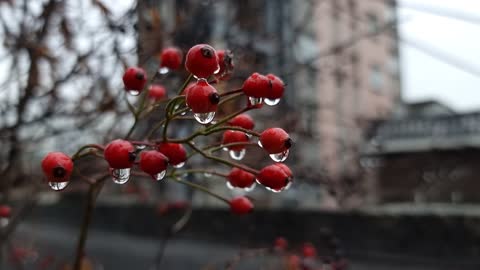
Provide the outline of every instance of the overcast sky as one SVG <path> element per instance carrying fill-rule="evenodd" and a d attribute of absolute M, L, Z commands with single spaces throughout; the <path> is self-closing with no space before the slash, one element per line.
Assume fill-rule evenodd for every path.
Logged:
<path fill-rule="evenodd" d="M 437 99 L 459 111 L 480 110 L 480 4 L 480 0 L 399 0 L 400 10 L 400 20 L 405 19 L 400 24 L 400 34 L 402 38 L 435 48 L 457 61 L 462 62 L 474 69 L 479 71 L 477 76 L 445 63 L 414 48 L 406 43 L 401 44 L 403 87 L 403 96 L 406 101 L 413 101 L 431 99 Z M 453 13 L 457 13 L 464 17 L 474 17 L 479 18 L 476 24 L 443 16 L 434 15 L 424 12 L 418 12 L 411 8 L 426 7 L 431 7 Z"/>

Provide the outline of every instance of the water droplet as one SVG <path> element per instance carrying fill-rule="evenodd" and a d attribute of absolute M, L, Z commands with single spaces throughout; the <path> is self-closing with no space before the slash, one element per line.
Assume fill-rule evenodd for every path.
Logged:
<path fill-rule="evenodd" d="M 220 70 L 220 65 L 217 65 L 217 68 L 214 72 L 214 74 L 218 74 Z"/>
<path fill-rule="evenodd" d="M 270 158 L 274 161 L 277 162 L 281 162 L 285 161 L 288 157 L 289 153 L 289 149 L 288 149 L 283 152 L 274 154 L 270 154 Z"/>
<path fill-rule="evenodd" d="M 138 96 L 140 93 L 140 91 L 131 89 L 132 90 L 127 90 L 128 93 L 133 96 Z"/>
<path fill-rule="evenodd" d="M 162 180 L 165 176 L 166 174 L 166 170 L 164 170 L 159 173 L 155 175 L 153 175 L 153 178 L 158 181 Z"/>
<path fill-rule="evenodd" d="M 232 186 L 230 182 L 228 180 L 226 183 L 227 188 L 231 190 L 234 190 L 235 188 L 236 187 Z"/>
<path fill-rule="evenodd" d="M 207 179 L 208 178 L 212 177 L 212 173 L 209 172 L 205 172 L 204 175 Z"/>
<path fill-rule="evenodd" d="M 283 191 L 284 189 L 285 188 L 281 189 L 274 189 L 267 187 L 265 187 L 266 189 L 274 193 L 279 193 Z"/>
<path fill-rule="evenodd" d="M 245 193 L 246 192 L 250 192 L 254 190 L 256 186 L 256 183 L 254 183 L 256 182 L 252 183 L 252 185 L 248 187 L 244 188 Z"/>
<path fill-rule="evenodd" d="M 250 103 L 252 106 L 259 105 L 263 103 L 263 98 L 260 98 L 250 97 L 248 98 Z"/>
<path fill-rule="evenodd" d="M 180 113 L 182 117 L 183 116 L 186 115 L 187 111 L 184 111 Z"/>
<path fill-rule="evenodd" d="M 160 67 L 158 71 L 159 73 L 163 75 L 169 73 L 170 71 L 171 70 L 167 67 Z"/>
<path fill-rule="evenodd" d="M 262 183 L 256 178 L 255 177 L 255 182 L 260 185 L 262 185 Z"/>
<path fill-rule="evenodd" d="M 247 150 L 243 149 L 239 151 L 230 150 L 229 153 L 230 157 L 235 160 L 242 160 L 244 158 L 246 151 Z"/>
<path fill-rule="evenodd" d="M 245 133 L 248 138 L 252 138 L 252 134 L 248 133 Z"/>
<path fill-rule="evenodd" d="M 137 151 L 138 150 L 142 150 L 146 148 L 146 145 L 139 144 L 137 145 L 136 146 Z"/>
<path fill-rule="evenodd" d="M 118 169 L 116 169 L 110 168 L 110 172 L 114 183 L 119 184 L 124 184 L 129 180 L 130 174 L 130 168 Z"/>
<path fill-rule="evenodd" d="M 280 98 L 276 99 L 270 99 L 266 98 L 264 101 L 266 105 L 273 106 L 277 105 L 280 101 Z"/>
<path fill-rule="evenodd" d="M 201 124 L 207 124 L 211 122 L 214 118 L 215 116 L 215 112 L 209 112 L 207 113 L 194 113 L 194 118 Z"/>
<path fill-rule="evenodd" d="M 177 168 L 182 168 L 185 164 L 185 162 L 183 162 L 173 165 L 173 167 L 179 169 Z"/>
<path fill-rule="evenodd" d="M 285 186 L 284 190 L 288 190 L 292 185 L 293 181 L 289 181 L 287 185 Z"/>
<path fill-rule="evenodd" d="M 259 146 L 263 148 L 263 146 L 260 140 L 260 138 L 257 143 Z"/>
<path fill-rule="evenodd" d="M 48 184 L 53 190 L 58 191 L 65 189 L 69 183 L 68 181 L 66 182 L 49 182 Z"/>
<path fill-rule="evenodd" d="M 222 150 L 225 151 L 229 151 L 229 149 L 227 147 L 223 147 Z"/>
<path fill-rule="evenodd" d="M 1 218 L 0 219 L 0 228 L 6 227 L 9 223 L 10 219 L 7 217 L 3 217 Z"/>

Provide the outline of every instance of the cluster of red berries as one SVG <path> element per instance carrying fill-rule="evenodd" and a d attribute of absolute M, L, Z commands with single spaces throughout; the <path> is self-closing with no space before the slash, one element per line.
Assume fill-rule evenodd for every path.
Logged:
<path fill-rule="evenodd" d="M 257 182 L 272 191 L 278 192 L 288 188 L 292 182 L 293 174 L 289 167 L 282 163 L 287 157 L 292 141 L 288 133 L 280 128 L 269 128 L 260 133 L 253 131 L 255 124 L 253 118 L 246 114 L 240 114 L 222 121 L 226 125 L 222 140 L 223 147 L 230 152 L 232 159 L 241 160 L 245 154 L 245 149 L 253 135 L 259 138 L 258 143 L 270 156 L 276 163 L 265 167 L 259 171 L 238 165 L 234 166 L 227 176 L 227 185 L 231 188 L 240 188 L 249 191 Z M 194 45 L 187 53 L 184 64 L 185 68 L 197 80 L 187 85 L 183 90 L 185 105 L 192 111 L 196 120 L 202 124 L 208 124 L 213 120 L 222 97 L 212 85 L 220 80 L 227 80 L 233 71 L 233 54 L 227 50 L 216 51 L 212 46 L 205 44 Z M 122 184 L 129 180 L 130 170 L 135 166 L 157 181 L 164 177 L 169 166 L 176 168 L 182 167 L 187 159 L 187 152 L 182 144 L 169 142 L 166 137 L 161 142 L 149 143 L 143 145 L 126 140 L 117 139 L 98 149 L 103 151 L 103 155 L 109 166 L 114 182 Z M 243 93 L 252 102 L 252 97 L 258 106 L 264 100 L 268 104 L 272 105 L 282 97 L 286 86 L 281 79 L 273 74 L 263 75 L 255 73 L 246 79 L 241 89 L 224 94 Z M 73 159 L 63 153 L 51 152 L 42 160 L 42 168 L 50 186 L 57 191 L 66 187 L 72 174 L 73 168 Z M 144 69 L 137 67 L 130 67 L 124 72 L 123 79 L 125 90 L 134 95 L 138 95 L 147 88 L 147 75 Z M 183 53 L 175 47 L 164 48 L 159 57 L 160 63 L 158 72 L 162 74 L 179 69 L 183 62 Z M 248 197 L 236 197 L 230 201 L 231 210 L 235 213 L 240 214 L 248 213 L 254 208 Z M 167 90 L 161 84 L 150 84 L 148 88 L 148 97 L 156 102 L 167 98 Z"/>

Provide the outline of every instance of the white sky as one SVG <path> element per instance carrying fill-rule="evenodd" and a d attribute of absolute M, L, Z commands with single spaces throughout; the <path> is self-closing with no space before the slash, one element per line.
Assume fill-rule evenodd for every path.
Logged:
<path fill-rule="evenodd" d="M 466 63 L 480 72 L 480 20 L 475 24 L 456 19 L 416 11 L 408 7 L 420 5 L 434 7 L 451 12 L 456 12 L 470 16 L 480 18 L 480 0 L 399 0 L 399 17 L 406 20 L 400 24 L 400 34 L 403 39 L 419 41 L 435 48 L 454 58 Z M 480 75 L 474 75 L 447 64 L 408 45 L 401 43 L 403 96 L 406 101 L 414 101 L 428 99 L 436 99 L 450 106 L 457 111 L 463 111 L 480 110 Z"/>

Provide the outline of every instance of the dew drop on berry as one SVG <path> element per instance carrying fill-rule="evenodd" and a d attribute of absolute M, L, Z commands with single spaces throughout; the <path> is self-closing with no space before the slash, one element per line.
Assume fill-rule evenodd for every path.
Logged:
<path fill-rule="evenodd" d="M 153 175 L 153 177 L 156 181 L 160 181 L 160 180 L 164 179 L 164 178 L 166 174 L 166 170 L 164 170 L 159 173 L 155 175 Z"/>
<path fill-rule="evenodd" d="M 254 190 L 256 186 L 256 183 L 254 183 L 256 182 L 252 183 L 252 185 L 248 187 L 244 188 L 245 193 L 246 192 L 250 192 Z"/>
<path fill-rule="evenodd" d="M 279 193 L 283 191 L 284 189 L 285 188 L 279 189 L 274 189 L 267 187 L 265 187 L 266 189 L 274 193 Z"/>
<path fill-rule="evenodd" d="M 243 149 L 239 151 L 230 150 L 229 153 L 230 157 L 235 160 L 242 160 L 244 158 L 246 151 L 247 150 Z"/>
<path fill-rule="evenodd" d="M 230 182 L 228 180 L 226 183 L 227 188 L 231 190 L 234 190 L 235 188 L 236 187 L 232 186 Z"/>
<path fill-rule="evenodd" d="M 56 191 L 60 191 L 66 188 L 69 183 L 68 181 L 66 182 L 48 182 L 48 184 L 52 189 Z"/>
<path fill-rule="evenodd" d="M 1 217 L 0 220 L 0 228 L 6 227 L 9 224 L 10 220 L 8 217 Z"/>
<path fill-rule="evenodd" d="M 262 185 L 262 183 L 256 178 L 255 177 L 255 182 L 260 185 Z"/>
<path fill-rule="evenodd" d="M 208 178 L 212 177 L 212 173 L 209 172 L 205 172 L 204 175 L 207 179 Z"/>
<path fill-rule="evenodd" d="M 283 152 L 274 154 L 270 154 L 270 157 L 273 161 L 278 162 L 284 162 L 288 157 L 289 153 L 289 149 L 288 149 L 284 151 Z"/>
<path fill-rule="evenodd" d="M 246 135 L 249 139 L 252 138 L 252 134 L 248 133 L 245 133 Z"/>
<path fill-rule="evenodd" d="M 179 114 L 182 116 L 186 115 L 187 111 L 184 111 Z"/>
<path fill-rule="evenodd" d="M 114 183 L 119 184 L 124 184 L 129 180 L 130 174 L 130 168 L 118 169 L 116 169 L 110 168 L 110 173 L 112 177 Z"/>
<path fill-rule="evenodd" d="M 178 163 L 174 165 L 173 166 L 173 167 L 179 169 L 177 168 L 182 168 L 185 164 L 185 162 L 180 162 L 182 163 Z"/>
<path fill-rule="evenodd" d="M 170 69 L 167 67 L 160 67 L 158 71 L 158 73 L 164 75 L 170 72 Z"/>
<path fill-rule="evenodd" d="M 290 180 L 286 186 L 285 186 L 284 190 L 288 190 L 292 185 L 293 182 L 291 181 Z"/>
<path fill-rule="evenodd" d="M 261 98 L 249 97 L 248 100 L 249 98 L 250 105 L 255 106 L 255 105 L 259 105 L 263 103 L 263 98 Z"/>
<path fill-rule="evenodd" d="M 211 122 L 214 118 L 215 116 L 215 112 L 209 112 L 207 113 L 194 113 L 194 118 L 201 124 L 207 124 Z"/>
<path fill-rule="evenodd" d="M 229 151 L 228 147 L 223 147 L 222 150 L 225 151 Z"/>
<path fill-rule="evenodd" d="M 128 92 L 128 93 L 133 96 L 138 96 L 140 93 L 140 91 L 131 89 L 126 91 Z"/>
<path fill-rule="evenodd" d="M 214 72 L 215 75 L 218 74 L 221 68 L 220 69 L 220 65 L 217 65 L 217 68 Z"/>
<path fill-rule="evenodd" d="M 137 151 L 138 150 L 142 150 L 146 148 L 146 145 L 139 144 L 137 145 L 136 146 Z"/>
<path fill-rule="evenodd" d="M 270 99 L 266 98 L 264 101 L 266 105 L 273 106 L 277 105 L 280 101 L 279 97 L 278 99 Z"/>

